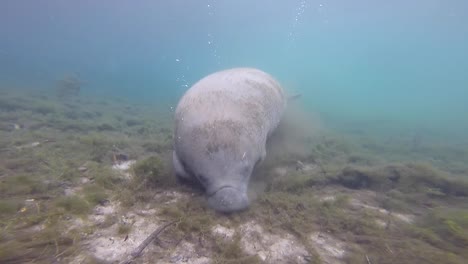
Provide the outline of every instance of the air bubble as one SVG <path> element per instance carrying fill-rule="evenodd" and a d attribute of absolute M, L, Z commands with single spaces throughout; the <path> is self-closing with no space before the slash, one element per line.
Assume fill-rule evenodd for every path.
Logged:
<path fill-rule="evenodd" d="M 211 55 L 214 60 L 216 64 L 220 65 L 220 57 L 217 53 L 217 42 L 214 35 L 210 32 L 207 32 L 207 38 L 206 42 L 211 52 Z M 212 1 L 208 1 L 207 5 L 207 13 L 209 17 L 213 17 L 215 15 L 216 9 L 216 1 L 214 0 L 210 0 Z M 210 21 L 210 25 L 212 25 L 216 24 L 216 21 Z"/>
<path fill-rule="evenodd" d="M 288 34 L 289 38 L 288 38 L 292 45 L 294 45 L 296 40 L 296 30 L 298 26 L 301 22 L 300 22 L 303 15 L 304 14 L 307 7 L 307 0 L 301 0 L 299 5 L 296 9 L 296 13 L 293 19 L 291 30 Z"/>

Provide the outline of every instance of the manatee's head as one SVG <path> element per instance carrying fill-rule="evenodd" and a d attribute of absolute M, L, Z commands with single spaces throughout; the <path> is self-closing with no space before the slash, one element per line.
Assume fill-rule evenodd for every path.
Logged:
<path fill-rule="evenodd" d="M 224 186 L 217 190 L 208 197 L 208 203 L 210 207 L 219 212 L 226 213 L 230 213 L 245 210 L 249 205 L 248 198 L 246 192 L 237 188 L 230 186 Z"/>

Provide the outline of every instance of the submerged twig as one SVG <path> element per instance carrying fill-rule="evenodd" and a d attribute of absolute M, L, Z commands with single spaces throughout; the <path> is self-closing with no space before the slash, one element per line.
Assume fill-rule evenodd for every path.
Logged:
<path fill-rule="evenodd" d="M 366 259 L 368 263 L 368 264 L 372 264 L 367 254 L 366 255 Z"/>
<path fill-rule="evenodd" d="M 120 263 L 123 264 L 128 264 L 138 257 L 141 256 L 142 251 L 162 232 L 168 227 L 176 223 L 177 221 L 175 220 L 173 221 L 168 223 L 158 228 L 139 245 L 130 255 L 126 261 Z"/>
<path fill-rule="evenodd" d="M 388 244 L 385 244 L 386 247 L 388 251 L 392 254 L 394 254 L 390 247 L 389 248 Z"/>

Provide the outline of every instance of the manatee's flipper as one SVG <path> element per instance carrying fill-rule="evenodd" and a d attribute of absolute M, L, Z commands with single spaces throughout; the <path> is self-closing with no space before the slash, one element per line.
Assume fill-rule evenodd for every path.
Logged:
<path fill-rule="evenodd" d="M 288 102 L 294 101 L 295 100 L 301 97 L 303 95 L 299 94 L 294 94 L 296 95 L 292 95 L 288 97 Z"/>
<path fill-rule="evenodd" d="M 192 181 L 194 180 L 192 176 L 186 172 L 175 151 L 173 151 L 173 164 L 176 176 L 181 180 L 188 181 Z"/>
<path fill-rule="evenodd" d="M 204 188 L 204 187 L 197 178 L 193 176 L 191 172 L 186 170 L 183 164 L 178 157 L 175 151 L 173 151 L 173 165 L 175 173 L 177 179 L 180 183 L 189 185 L 203 192 Z"/>

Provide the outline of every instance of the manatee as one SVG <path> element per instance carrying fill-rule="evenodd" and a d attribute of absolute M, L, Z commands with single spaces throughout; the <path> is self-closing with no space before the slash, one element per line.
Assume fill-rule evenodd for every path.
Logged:
<path fill-rule="evenodd" d="M 249 200 L 247 194 L 248 186 L 253 169 L 266 158 L 266 142 L 278 126 L 287 105 L 287 100 L 284 90 L 272 76 L 260 70 L 252 68 L 233 68 L 216 72 L 204 77 L 187 90 L 180 100 L 175 111 L 173 166 L 176 174 L 179 179 L 199 182 L 203 187 L 207 195 L 208 205 L 216 211 L 228 213 L 243 210 L 249 208 Z"/>

